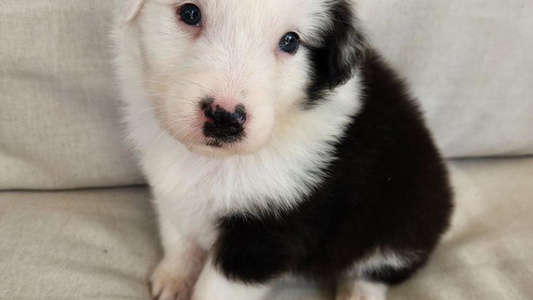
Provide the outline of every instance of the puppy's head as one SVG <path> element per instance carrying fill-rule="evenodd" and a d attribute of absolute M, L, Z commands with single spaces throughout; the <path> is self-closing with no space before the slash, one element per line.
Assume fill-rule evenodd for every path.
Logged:
<path fill-rule="evenodd" d="M 274 135 L 282 134 L 282 125 L 320 104 L 338 87 L 350 79 L 362 57 L 363 41 L 349 0 L 123 0 L 123 21 L 136 30 L 137 53 L 143 84 L 161 127 L 191 150 L 209 155 L 251 154 L 266 146 Z"/>

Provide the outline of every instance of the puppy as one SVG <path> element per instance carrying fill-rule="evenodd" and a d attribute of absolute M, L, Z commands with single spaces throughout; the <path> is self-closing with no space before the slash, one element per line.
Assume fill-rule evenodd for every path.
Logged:
<path fill-rule="evenodd" d="M 154 299 L 233 300 L 262 299 L 275 279 L 290 274 L 316 280 L 336 280 L 338 300 L 384 300 L 387 286 L 404 281 L 424 264 L 448 225 L 452 210 L 451 193 L 445 168 L 416 105 L 397 76 L 367 44 L 349 0 L 120 0 L 114 32 L 117 73 L 125 105 L 124 116 L 128 134 L 153 193 L 153 202 L 158 216 L 164 256 L 151 278 L 151 289 Z"/>

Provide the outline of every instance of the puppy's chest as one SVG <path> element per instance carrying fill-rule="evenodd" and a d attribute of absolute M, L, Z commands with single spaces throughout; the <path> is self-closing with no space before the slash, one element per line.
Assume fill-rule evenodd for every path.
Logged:
<path fill-rule="evenodd" d="M 316 185 L 320 184 L 324 177 L 323 170 L 330 160 L 327 156 L 317 154 L 310 151 L 300 151 L 298 155 L 265 153 L 249 156 L 231 157 L 224 159 L 211 159 L 188 154 L 173 157 L 173 162 L 165 162 L 159 157 L 158 162 L 160 167 L 152 170 L 152 184 L 155 188 L 164 189 L 166 194 L 176 205 L 191 206 L 198 206 L 205 212 L 217 215 L 238 212 L 256 212 L 262 210 L 286 209 L 294 206 L 314 189 Z"/>
<path fill-rule="evenodd" d="M 210 201 L 214 210 L 224 213 L 229 213 L 238 211 L 286 209 L 294 206 L 306 195 L 310 192 L 311 188 L 321 181 L 320 168 L 318 164 L 311 166 L 274 158 L 267 158 L 263 159 L 237 159 L 206 166 L 205 179 L 198 186 L 204 186 L 206 201 Z"/>

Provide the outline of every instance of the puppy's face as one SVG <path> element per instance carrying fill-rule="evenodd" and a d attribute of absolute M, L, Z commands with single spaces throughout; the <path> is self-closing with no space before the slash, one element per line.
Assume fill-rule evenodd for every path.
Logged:
<path fill-rule="evenodd" d="M 350 78 L 362 51 L 362 40 L 356 28 L 350 4 L 341 0 L 146 0 L 124 0 L 130 10 L 127 14 L 137 26 L 144 85 L 160 125 L 177 140 L 193 151 L 213 156 L 253 153 L 266 146 L 275 135 L 284 133 L 282 128 L 294 118 L 324 101 L 330 91 Z"/>

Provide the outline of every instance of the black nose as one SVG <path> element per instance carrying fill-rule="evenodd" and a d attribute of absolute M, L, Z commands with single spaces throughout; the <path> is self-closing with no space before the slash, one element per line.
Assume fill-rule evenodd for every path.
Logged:
<path fill-rule="evenodd" d="M 203 132 L 206 137 L 213 138 L 218 141 L 227 143 L 236 142 L 243 138 L 244 134 L 244 125 L 246 121 L 246 111 L 244 105 L 240 104 L 236 106 L 233 112 L 228 111 L 218 105 L 214 105 L 213 103 L 204 103 L 202 106 L 204 113 L 208 120 L 204 125 Z"/>

